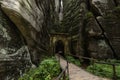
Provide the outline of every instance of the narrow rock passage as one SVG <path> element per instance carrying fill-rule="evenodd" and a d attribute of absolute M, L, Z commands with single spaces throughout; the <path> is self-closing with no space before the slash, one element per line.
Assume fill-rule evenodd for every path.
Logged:
<path fill-rule="evenodd" d="M 94 75 L 86 71 L 75 65 L 71 63 L 69 63 L 69 79 L 72 80 L 109 80 L 111 79 L 102 78 Z M 65 61 L 61 56 L 60 58 L 57 54 L 56 57 L 59 61 L 60 59 L 60 65 L 62 69 L 66 69 L 65 68 L 67 65 L 66 59 Z"/>

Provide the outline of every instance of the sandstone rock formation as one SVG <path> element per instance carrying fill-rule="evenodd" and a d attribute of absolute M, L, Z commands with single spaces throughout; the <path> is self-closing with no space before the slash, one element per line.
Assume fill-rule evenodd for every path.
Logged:
<path fill-rule="evenodd" d="M 81 0 L 78 2 L 75 0 L 70 0 L 66 1 L 66 0 L 64 2 L 64 8 L 63 23 L 64 27 L 67 27 L 67 31 L 69 28 L 70 30 L 72 25 L 72 30 L 69 31 L 74 31 L 71 33 L 77 33 L 73 35 L 78 35 L 78 37 L 74 40 L 77 40 L 77 44 L 79 45 L 73 44 L 79 47 L 76 48 L 78 48 L 76 52 L 77 55 L 82 55 L 88 57 L 92 57 L 101 59 L 114 58 L 119 58 L 119 53 L 118 46 L 120 45 L 119 40 L 120 35 L 119 34 L 119 22 L 119 17 L 118 13 L 120 13 L 119 10 L 119 1 L 117 0 Z M 71 6 L 74 6 L 74 10 L 72 10 L 73 7 Z M 76 4 L 79 3 L 79 5 Z M 74 23 L 75 25 L 75 26 L 73 25 Z M 77 12 L 78 9 L 78 14 Z M 71 34 L 70 32 L 68 33 Z M 79 35 L 78 33 L 79 31 Z M 78 16 L 79 15 L 81 16 Z"/>
<path fill-rule="evenodd" d="M 0 22 L 0 59 L 1 63 L 0 64 L 0 76 L 2 80 L 10 80 L 15 79 L 13 80 L 18 80 L 18 77 L 24 73 L 26 69 L 28 69 L 33 65 L 31 64 L 39 65 L 40 59 L 41 61 L 43 56 L 48 54 L 49 46 L 49 36 L 47 28 L 50 26 L 49 23 L 49 11 L 47 14 L 46 12 L 50 6 L 49 2 L 45 1 L 43 1 L 40 3 L 37 2 L 37 0 L 0 0 Z"/>
<path fill-rule="evenodd" d="M 21 33 L 25 39 L 26 40 L 26 44 L 28 45 L 32 58 L 33 62 L 36 64 L 38 64 L 40 59 L 40 54 L 38 53 L 47 53 L 48 47 L 49 42 L 47 41 L 49 38 L 49 36 L 47 32 L 47 28 L 46 26 L 48 25 L 45 20 L 45 13 L 40 6 L 40 8 L 39 8 L 35 1 L 36 0 L 19 0 L 13 1 L 15 0 L 10 0 L 4 1 L 6 0 L 1 0 L 1 7 L 2 9 L 6 14 L 14 23 Z M 42 3 L 40 4 L 38 4 L 43 6 L 43 10 L 45 5 L 42 5 Z M 44 0 L 43 2 L 45 2 Z"/>
<path fill-rule="evenodd" d="M 18 76 L 17 77 L 16 75 L 21 75 L 24 71 L 26 69 L 31 66 L 31 62 L 32 63 L 38 66 L 39 62 L 41 61 L 43 56 L 49 55 L 48 51 L 49 51 L 50 34 L 48 33 L 65 33 L 69 34 L 68 36 L 69 44 L 69 48 L 71 52 L 71 54 L 84 56 L 85 57 L 91 57 L 99 59 L 106 59 L 110 58 L 119 59 L 120 57 L 120 49 L 119 51 L 120 43 L 120 34 L 119 30 L 120 22 L 119 24 L 120 18 L 120 1 L 118 0 L 54 0 L 4 0 L 0 0 L 0 61 L 1 59 L 0 68 L 1 72 L 0 73 L 5 73 L 7 70 L 4 66 L 9 63 L 10 67 L 8 68 L 12 68 L 18 73 L 15 75 L 9 75 L 11 72 L 10 70 L 7 77 L 3 76 L 6 74 L 0 75 L 3 79 L 8 79 L 13 77 L 10 76 L 16 76 L 14 79 L 17 80 Z M 16 65 L 19 61 L 19 65 L 15 66 L 13 65 Z M 24 69 L 20 66 L 22 66 L 25 65 Z M 7 61 L 11 59 L 11 62 Z M 85 61 L 88 62 L 90 61 Z"/>
<path fill-rule="evenodd" d="M 23 38 L 20 33 L 16 26 L 14 24 L 4 13 L 0 8 L 0 74 L 1 80 L 5 80 L 16 79 L 25 72 L 25 69 L 28 68 L 28 69 L 30 68 L 32 63 L 31 63 L 30 59 L 30 55 L 28 51 L 28 47 L 26 45 L 23 41 Z"/>

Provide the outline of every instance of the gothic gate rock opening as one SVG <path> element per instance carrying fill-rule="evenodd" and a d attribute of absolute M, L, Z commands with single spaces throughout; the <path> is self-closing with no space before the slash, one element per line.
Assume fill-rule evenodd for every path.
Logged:
<path fill-rule="evenodd" d="M 59 40 L 55 42 L 55 53 L 60 53 L 58 54 L 64 55 L 64 45 L 63 41 Z"/>
<path fill-rule="evenodd" d="M 65 54 L 69 53 L 69 49 L 68 45 L 69 47 L 68 42 L 69 44 L 68 38 L 68 34 L 64 33 L 53 33 L 55 34 L 51 34 L 50 39 L 50 51 L 51 49 L 50 53 L 54 54 L 53 55 L 57 53 L 59 52 L 57 51 L 62 51 L 63 54 Z"/>

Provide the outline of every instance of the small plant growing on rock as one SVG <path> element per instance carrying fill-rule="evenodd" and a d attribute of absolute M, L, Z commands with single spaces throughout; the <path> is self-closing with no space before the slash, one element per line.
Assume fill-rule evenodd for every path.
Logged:
<path fill-rule="evenodd" d="M 93 13 L 91 12 L 87 12 L 85 15 L 85 19 L 88 19 L 93 17 Z"/>

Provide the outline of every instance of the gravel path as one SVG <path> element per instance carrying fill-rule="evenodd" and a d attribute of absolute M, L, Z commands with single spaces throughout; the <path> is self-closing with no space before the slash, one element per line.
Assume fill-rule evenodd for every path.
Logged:
<path fill-rule="evenodd" d="M 71 63 L 69 63 L 69 79 L 72 80 L 109 80 L 111 79 L 107 79 L 96 76 L 90 73 L 75 65 Z M 66 69 L 65 68 L 67 64 L 66 60 L 64 60 L 64 59 L 60 57 L 60 59 L 59 58 L 56 54 L 56 58 L 59 60 L 60 60 L 60 64 L 62 69 Z"/>

